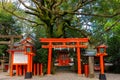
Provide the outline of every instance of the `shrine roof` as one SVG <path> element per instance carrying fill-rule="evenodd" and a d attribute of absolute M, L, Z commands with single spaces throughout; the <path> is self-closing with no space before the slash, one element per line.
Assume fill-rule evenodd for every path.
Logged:
<path fill-rule="evenodd" d="M 23 49 L 9 49 L 6 51 L 10 52 L 13 51 L 22 52 L 26 50 Z"/>
<path fill-rule="evenodd" d="M 108 47 L 104 44 L 101 45 L 96 48 L 106 48 Z"/>
<path fill-rule="evenodd" d="M 19 46 L 22 45 L 18 42 L 15 42 L 14 45 L 15 46 Z"/>
<path fill-rule="evenodd" d="M 25 39 L 22 39 L 18 42 L 16 42 L 14 43 L 14 47 L 25 46 L 34 46 L 33 42 L 29 39 L 31 38 L 27 39 L 29 38 Z"/>

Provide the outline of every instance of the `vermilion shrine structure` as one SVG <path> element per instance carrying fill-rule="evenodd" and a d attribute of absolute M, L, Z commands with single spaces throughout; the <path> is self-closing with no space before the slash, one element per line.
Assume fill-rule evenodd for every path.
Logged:
<path fill-rule="evenodd" d="M 70 66 L 70 62 L 72 62 L 69 56 L 68 51 L 64 50 L 60 50 L 62 51 L 58 50 L 57 52 L 58 56 L 56 60 L 57 63 L 58 61 L 58 63 L 54 65 L 59 66 Z M 59 49 L 59 48 L 58 47 L 58 49 Z"/>
<path fill-rule="evenodd" d="M 40 38 L 40 42 L 42 43 L 46 43 L 42 45 L 42 48 L 47 48 L 49 52 L 48 53 L 48 64 L 47 69 L 48 67 L 47 72 L 47 74 L 51 74 L 51 68 L 52 54 L 52 49 L 55 48 L 76 48 L 77 56 L 77 62 L 78 68 L 77 66 L 78 70 L 78 75 L 81 75 L 82 74 L 81 65 L 81 56 L 80 49 L 83 48 L 87 48 L 87 45 L 84 43 L 87 43 L 89 39 L 87 38 Z"/>
<path fill-rule="evenodd" d="M 33 59 L 32 59 L 35 54 L 34 53 L 34 49 L 31 38 L 28 37 L 28 38 L 21 40 L 21 41 L 14 44 L 14 48 L 8 50 L 8 52 L 12 55 L 11 60 L 10 77 L 11 76 L 13 76 L 13 66 L 17 67 L 16 68 L 16 75 L 19 76 L 17 75 L 22 75 L 23 72 L 25 76 L 26 74 L 26 77 L 30 78 L 31 76 L 32 78 L 32 67 L 33 61 L 32 63 Z M 27 69 L 27 73 L 26 71 Z"/>

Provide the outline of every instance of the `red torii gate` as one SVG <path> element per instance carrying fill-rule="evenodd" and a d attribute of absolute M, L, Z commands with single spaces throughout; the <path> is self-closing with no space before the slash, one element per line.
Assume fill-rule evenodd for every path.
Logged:
<path fill-rule="evenodd" d="M 51 74 L 51 64 L 52 52 L 52 48 L 76 48 L 77 50 L 77 57 L 78 71 L 78 75 L 81 75 L 82 71 L 81 73 L 81 61 L 80 48 L 87 48 L 87 45 L 83 44 L 87 42 L 88 42 L 88 38 L 40 38 L 40 42 L 44 43 L 48 43 L 49 44 L 44 44 L 43 43 L 42 48 L 48 48 L 49 52 L 48 53 L 48 67 L 47 74 Z"/>

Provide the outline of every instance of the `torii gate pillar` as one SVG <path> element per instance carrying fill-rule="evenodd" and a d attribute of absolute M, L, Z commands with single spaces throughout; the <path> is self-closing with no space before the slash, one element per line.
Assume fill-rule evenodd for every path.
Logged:
<path fill-rule="evenodd" d="M 77 47 L 77 60 L 78 68 L 77 66 L 78 70 L 78 75 L 81 75 L 82 71 L 81 73 L 81 58 L 80 49 L 81 48 Z M 79 42 L 77 42 L 77 46 L 79 46 Z"/>
<path fill-rule="evenodd" d="M 47 73 L 48 75 L 51 74 L 51 65 L 52 57 L 51 59 L 52 55 L 52 43 L 50 41 L 49 45 L 49 49 L 48 56 L 48 66 L 47 64 L 48 68 Z"/>

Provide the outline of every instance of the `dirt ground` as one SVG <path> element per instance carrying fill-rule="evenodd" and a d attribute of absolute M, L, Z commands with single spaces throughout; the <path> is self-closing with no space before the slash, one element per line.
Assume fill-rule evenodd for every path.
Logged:
<path fill-rule="evenodd" d="M 0 80 L 99 80 L 99 73 L 97 73 L 99 72 L 95 73 L 95 78 L 87 78 L 83 75 L 79 76 L 75 73 L 69 72 L 59 72 L 53 75 L 49 75 L 39 76 L 34 76 L 30 79 L 25 79 L 24 76 L 16 76 L 10 77 L 7 72 L 0 72 Z M 106 76 L 107 80 L 120 80 L 120 74 L 116 74 L 106 73 Z"/>

